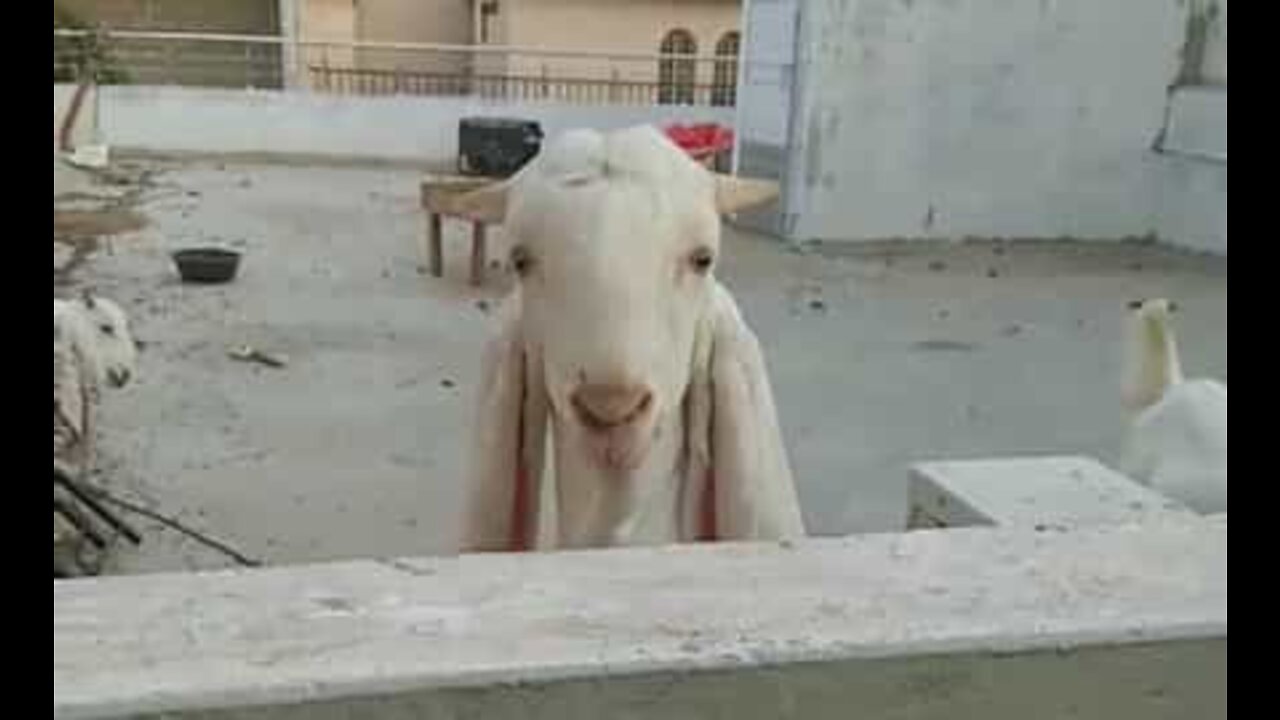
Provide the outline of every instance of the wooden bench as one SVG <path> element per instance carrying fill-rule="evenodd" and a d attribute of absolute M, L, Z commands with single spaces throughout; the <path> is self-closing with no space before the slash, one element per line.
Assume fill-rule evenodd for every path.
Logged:
<path fill-rule="evenodd" d="M 478 218 L 471 217 L 457 208 L 453 200 L 463 194 L 501 180 L 492 178 L 451 175 L 427 175 L 420 184 L 420 203 L 427 216 L 424 243 L 431 275 L 443 278 L 443 217 L 453 217 L 468 221 L 472 224 L 472 243 L 470 281 L 473 286 L 482 286 L 486 262 L 486 223 Z"/>

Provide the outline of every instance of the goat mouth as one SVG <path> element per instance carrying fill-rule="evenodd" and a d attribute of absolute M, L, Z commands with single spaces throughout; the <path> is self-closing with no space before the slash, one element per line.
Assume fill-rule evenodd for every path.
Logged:
<path fill-rule="evenodd" d="M 603 471 L 614 474 L 634 471 L 641 466 L 648 455 L 653 436 L 649 430 L 636 427 L 630 427 L 604 433 L 588 431 L 582 437 L 589 455 L 597 466 Z"/>

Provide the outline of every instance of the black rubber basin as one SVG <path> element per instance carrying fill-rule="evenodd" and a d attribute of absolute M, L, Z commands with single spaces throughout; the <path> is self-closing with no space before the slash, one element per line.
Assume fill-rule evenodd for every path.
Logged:
<path fill-rule="evenodd" d="M 239 252 L 218 248 L 190 248 L 174 252 L 172 256 L 183 281 L 195 283 L 226 283 L 235 278 L 242 257 Z"/>

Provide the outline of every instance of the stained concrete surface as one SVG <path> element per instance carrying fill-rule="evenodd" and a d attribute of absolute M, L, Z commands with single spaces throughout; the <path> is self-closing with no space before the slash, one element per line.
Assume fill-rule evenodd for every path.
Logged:
<path fill-rule="evenodd" d="M 188 573 L 55 584 L 54 592 L 54 718 L 348 719 L 353 718 L 892 718 L 899 720 L 974 718 L 1114 718 L 1164 720 L 1226 717 L 1227 519 L 1166 517 L 1146 524 L 1038 532 L 1026 527 L 883 534 L 782 544 L 731 544 L 558 553 L 379 560 L 274 568 L 258 572 Z"/>
<path fill-rule="evenodd" d="M 487 310 L 508 285 L 499 268 L 479 291 L 466 286 L 467 227 L 447 223 L 445 279 L 423 275 L 418 247 L 422 227 L 415 173 L 402 170 L 153 162 L 156 172 L 135 206 L 149 221 L 141 231 L 106 238 L 73 278 L 125 303 L 146 346 L 135 385 L 107 396 L 103 410 L 103 483 L 123 495 L 144 501 L 269 563 L 444 552 L 457 527 L 460 471 Z M 1186 371 L 1226 379 L 1226 260 L 1190 256 L 1140 244 L 1008 243 L 829 245 L 789 248 L 761 236 L 730 230 L 720 272 L 763 342 L 807 521 L 816 534 L 836 534 L 901 528 L 906 518 L 907 464 L 920 460 L 1034 453 L 1083 454 L 1112 462 L 1120 439 L 1120 324 L 1129 299 L 1163 294 L 1180 302 L 1179 328 Z M 145 523 L 147 542 L 119 556 L 121 573 L 224 566 L 226 559 L 168 530 Z M 235 283 L 202 288 L 179 283 L 167 253 L 195 243 L 236 247 L 246 254 Z M 278 369 L 231 360 L 226 351 L 243 344 L 286 356 L 288 367 Z M 502 257 L 500 232 L 490 256 Z"/>

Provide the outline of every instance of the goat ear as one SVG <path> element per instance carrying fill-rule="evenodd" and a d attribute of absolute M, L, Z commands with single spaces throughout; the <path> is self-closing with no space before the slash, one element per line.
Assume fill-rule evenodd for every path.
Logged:
<path fill-rule="evenodd" d="M 81 291 L 81 299 L 86 308 L 93 310 L 96 303 L 93 294 L 87 289 Z"/>
<path fill-rule="evenodd" d="M 475 424 L 470 435 L 470 467 L 466 482 L 467 504 L 461 547 L 463 552 L 519 551 L 532 549 L 536 542 L 544 458 L 548 403 L 544 385 L 540 354 L 525 343 L 518 295 L 503 307 L 500 332 L 488 342 L 483 362 L 476 406 Z"/>
<path fill-rule="evenodd" d="M 731 214 L 752 207 L 769 203 L 776 199 L 780 193 L 780 186 L 776 181 L 738 177 L 716 173 L 714 177 L 716 185 L 716 201 L 718 211 L 722 214 Z"/>
<path fill-rule="evenodd" d="M 455 195 L 447 201 L 449 213 L 492 224 L 501 224 L 505 219 L 511 180 L 507 180 Z"/>
<path fill-rule="evenodd" d="M 702 539 L 727 540 L 773 540 L 803 537 L 805 528 L 779 424 L 764 360 L 754 333 L 746 326 L 731 295 L 717 284 L 709 323 L 710 346 L 703 361 L 695 357 L 694 380 L 686 417 L 692 431 L 705 434 L 708 459 L 706 463 L 698 463 L 698 441 L 691 442 L 695 477 L 688 478 L 686 493 L 682 523 L 696 522 L 693 536 Z M 696 369 L 699 362 L 705 363 L 705 372 Z"/>

